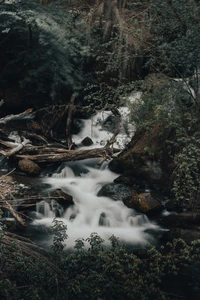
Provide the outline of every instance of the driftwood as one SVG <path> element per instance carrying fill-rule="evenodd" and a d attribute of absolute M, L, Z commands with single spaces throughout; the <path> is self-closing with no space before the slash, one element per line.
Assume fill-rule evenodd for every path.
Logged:
<path fill-rule="evenodd" d="M 11 148 L 12 149 L 13 148 L 13 144 L 11 144 L 8 142 L 1 140 L 0 139 L 0 144 L 7 147 L 7 148 Z"/>
<path fill-rule="evenodd" d="M 45 154 L 27 155 L 19 155 L 21 154 L 16 155 L 17 160 L 18 159 L 25 159 L 34 161 L 38 163 L 45 163 L 43 162 L 50 163 L 57 162 L 72 161 L 85 159 L 90 158 L 102 157 L 110 155 L 113 153 L 119 152 L 119 149 L 115 149 L 115 147 L 111 152 L 110 148 L 95 148 L 97 149 L 81 150 L 75 150 L 77 151 L 69 150 L 64 151 L 66 152 L 60 153 L 53 153 L 55 154 L 49 153 Z"/>
<path fill-rule="evenodd" d="M 15 155 L 17 153 L 21 151 L 25 146 L 25 145 L 29 143 L 30 141 L 24 138 L 23 137 L 23 142 L 17 146 L 15 147 L 14 145 L 11 150 L 7 151 L 1 150 L 0 153 L 4 155 L 4 156 L 8 158 Z M 5 146 L 5 143 L 4 144 Z"/>
<path fill-rule="evenodd" d="M 9 201 L 4 201 L 2 202 L 1 200 L 2 205 L 1 203 L 1 207 L 9 211 L 10 213 L 20 225 L 24 228 L 26 228 L 27 227 L 25 222 L 16 210 L 14 210 L 10 203 L 7 202 Z"/>
<path fill-rule="evenodd" d="M 104 157 L 99 161 L 98 165 L 100 165 L 109 158 L 110 160 L 111 158 L 110 153 L 116 152 L 114 153 L 121 151 L 118 149 L 114 149 L 119 151 L 114 151 L 113 145 L 116 139 L 116 137 L 118 134 L 118 132 L 119 134 L 118 129 L 111 138 L 111 139 L 107 141 L 106 146 L 104 148 L 106 152 L 106 156 L 105 154 Z M 111 149 L 109 148 L 112 147 Z"/>
<path fill-rule="evenodd" d="M 16 208 L 16 211 L 20 206 L 20 211 L 21 209 L 22 208 L 31 207 L 36 205 L 36 203 L 37 203 L 44 200 L 52 200 L 54 199 L 58 201 L 62 200 L 67 202 L 69 200 L 66 200 L 64 196 L 51 196 L 47 197 L 37 196 L 32 197 L 34 196 L 26 198 L 21 198 L 13 200 L 9 200 L 3 199 L 0 200 L 0 206 L 3 207 L 5 202 L 5 201 L 10 204 L 14 207 Z"/>
<path fill-rule="evenodd" d="M 24 119 L 32 119 L 34 117 L 33 110 L 34 109 L 29 109 L 19 114 L 14 115 L 12 114 L 0 119 L 0 124 L 5 124 L 11 121 L 14 121 Z"/>
<path fill-rule="evenodd" d="M 22 149 L 21 154 L 25 155 L 30 154 L 36 153 L 37 154 L 53 153 L 57 154 L 58 153 L 65 153 L 69 151 L 68 149 L 62 148 L 52 147 L 49 145 L 47 146 L 34 146 L 26 147 Z"/>
<path fill-rule="evenodd" d="M 22 131 L 24 132 L 22 133 L 23 135 L 24 136 L 29 139 L 31 140 L 35 140 L 41 142 L 42 142 L 42 143 L 47 145 L 48 143 L 48 142 L 44 137 L 40 135 L 27 132 Z"/>

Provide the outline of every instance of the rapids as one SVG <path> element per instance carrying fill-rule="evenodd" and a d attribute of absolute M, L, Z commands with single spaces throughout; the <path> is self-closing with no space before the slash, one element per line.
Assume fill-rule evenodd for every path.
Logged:
<path fill-rule="evenodd" d="M 114 235 L 124 242 L 142 246 L 155 240 L 149 232 L 155 232 L 160 230 L 160 227 L 149 221 L 146 215 L 141 214 L 132 209 L 127 208 L 121 200 L 116 201 L 106 197 L 97 197 L 98 192 L 104 184 L 111 183 L 119 175 L 110 171 L 106 162 L 100 167 L 98 165 L 99 159 L 90 159 L 88 160 L 64 163 L 52 174 L 47 175 L 42 181 L 50 186 L 47 191 L 48 192 L 59 189 L 73 197 L 74 204 L 69 207 L 64 211 L 54 199 L 49 203 L 43 201 L 37 204 L 35 216 L 35 219 L 32 225 L 36 227 L 41 226 L 49 228 L 52 224 L 53 219 L 59 215 L 58 219 L 63 221 L 67 226 L 68 239 L 66 243 L 68 247 L 73 247 L 76 240 L 80 238 L 87 239 L 91 233 L 96 232 L 107 242 L 111 235 Z M 80 142 L 86 137 L 90 137 L 93 142 L 92 148 L 97 147 L 103 147 L 113 134 L 116 129 L 120 131 L 116 141 L 116 146 L 122 149 L 131 138 L 134 131 L 134 126 L 130 121 L 130 110 L 126 106 L 119 108 L 120 118 L 114 120 L 114 129 L 108 130 L 112 127 L 108 121 L 110 117 L 115 118 L 110 111 L 103 111 L 98 113 L 90 119 L 86 120 L 80 120 L 82 125 L 79 134 L 71 136 L 73 141 L 79 148 L 85 148 Z M 128 98 L 130 102 L 139 101 L 142 93 L 136 93 Z"/>
<path fill-rule="evenodd" d="M 51 177 L 44 178 L 43 182 L 51 186 L 48 191 L 59 189 L 68 194 L 72 195 L 74 204 L 65 211 L 61 209 L 56 205 L 49 204 L 43 201 L 37 205 L 36 218 L 33 223 L 34 226 L 43 226 L 48 227 L 52 225 L 53 218 L 56 216 L 54 211 L 59 209 L 60 216 L 57 220 L 62 220 L 67 226 L 67 233 L 69 237 L 67 241 L 67 247 L 73 247 L 76 239 L 81 238 L 88 238 L 92 232 L 96 232 L 107 242 L 109 238 L 113 234 L 122 241 L 128 243 L 142 246 L 153 240 L 152 236 L 147 232 L 149 229 L 157 231 L 159 227 L 148 219 L 145 215 L 137 213 L 135 210 L 127 208 L 122 201 L 115 201 L 106 197 L 98 197 L 97 194 L 101 187 L 106 183 L 112 182 L 118 175 L 108 170 L 106 162 L 101 168 L 97 168 L 97 159 L 87 160 L 77 162 L 64 163 Z"/>
<path fill-rule="evenodd" d="M 124 242 L 131 244 L 143 246 L 149 242 L 153 242 L 154 239 L 149 232 L 156 232 L 160 230 L 160 227 L 149 221 L 146 215 L 139 213 L 132 209 L 127 208 L 121 200 L 116 201 L 106 197 L 98 197 L 97 195 L 102 186 L 113 181 L 119 175 L 110 171 L 106 162 L 100 167 L 98 165 L 99 159 L 88 159 L 88 160 L 64 163 L 51 174 L 46 174 L 46 177 L 42 179 L 43 183 L 48 184 L 47 192 L 59 189 L 73 197 L 74 205 L 69 206 L 65 211 L 54 199 L 49 203 L 43 201 L 37 204 L 35 218 L 32 225 L 36 227 L 41 225 L 45 228 L 49 228 L 52 224 L 53 219 L 59 215 L 58 219 L 63 221 L 67 226 L 68 239 L 65 245 L 70 248 L 74 246 L 75 240 L 82 238 L 87 239 L 91 233 L 96 232 L 107 242 L 111 235 L 114 235 Z M 110 116 L 114 117 L 110 111 L 103 111 L 98 113 L 90 119 L 86 120 L 80 120 L 82 124 L 79 134 L 72 136 L 72 139 L 79 148 L 85 148 L 80 142 L 86 137 L 90 137 L 93 142 L 92 148 L 97 147 L 103 147 L 113 134 L 113 128 L 108 124 L 108 129 L 104 126 Z M 134 127 L 130 120 L 130 111 L 127 106 L 119 108 L 121 117 L 115 121 L 114 130 L 119 129 L 119 134 L 117 138 L 115 146 L 122 148 L 131 138 L 134 131 Z M 130 102 L 139 101 L 142 93 L 136 93 L 128 98 Z"/>

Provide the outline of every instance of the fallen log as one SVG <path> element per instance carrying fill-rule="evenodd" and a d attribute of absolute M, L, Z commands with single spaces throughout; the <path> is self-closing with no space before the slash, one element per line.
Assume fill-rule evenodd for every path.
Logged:
<path fill-rule="evenodd" d="M 9 151 L 7 151 L 1 150 L 0 153 L 4 155 L 4 156 L 8 158 L 15 155 L 17 153 L 25 147 L 25 145 L 29 143 L 30 141 L 24 138 L 23 137 L 23 141 L 17 146 L 15 147 L 13 144 L 13 148 Z"/>
<path fill-rule="evenodd" d="M 27 147 L 22 149 L 21 154 L 25 155 L 30 154 L 36 153 L 37 154 L 54 153 L 65 153 L 69 151 L 68 149 L 63 148 L 51 147 L 51 145 L 47 146 L 33 146 Z"/>
<path fill-rule="evenodd" d="M 25 159 L 34 161 L 38 163 L 48 163 L 61 162 L 68 161 L 81 160 L 90 158 L 94 158 L 108 156 L 112 156 L 113 153 L 116 153 L 120 151 L 120 149 L 113 148 L 112 150 L 109 148 L 95 148 L 97 149 L 79 150 L 74 151 L 72 150 L 66 150 L 65 152 L 61 153 L 51 154 L 53 153 L 48 153 L 32 155 L 18 155 L 14 156 L 18 159 Z"/>
<path fill-rule="evenodd" d="M 10 213 L 20 225 L 24 228 L 28 227 L 27 226 L 25 222 L 21 217 L 17 211 L 13 209 L 13 207 L 6 201 L 0 206 L 3 208 L 9 211 Z"/>
<path fill-rule="evenodd" d="M 12 114 L 0 119 L 0 124 L 5 124 L 11 121 L 19 120 L 24 119 L 32 119 L 34 117 L 33 110 L 32 108 L 29 109 L 19 114 L 14 115 Z"/>
<path fill-rule="evenodd" d="M 13 200 L 0 199 L 0 206 L 3 207 L 5 202 L 5 201 L 10 204 L 12 204 L 12 207 L 16 207 L 16 210 L 19 207 L 27 207 L 29 205 L 31 206 L 35 206 L 37 202 L 39 202 L 45 200 L 54 200 L 58 201 L 62 200 L 63 201 L 67 201 L 64 196 L 51 196 L 47 197 L 37 196 L 31 197 L 31 196 L 27 198 L 21 198 Z"/>
<path fill-rule="evenodd" d="M 0 144 L 8 148 L 12 149 L 13 148 L 13 144 L 10 143 L 10 142 L 5 142 L 7 141 L 0 140 Z M 14 141 L 12 141 L 12 143 L 14 143 Z"/>

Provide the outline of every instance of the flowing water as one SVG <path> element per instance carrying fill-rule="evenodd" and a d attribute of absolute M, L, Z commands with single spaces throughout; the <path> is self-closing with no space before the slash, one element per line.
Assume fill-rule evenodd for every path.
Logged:
<path fill-rule="evenodd" d="M 52 225 L 53 217 L 58 216 L 67 226 L 67 232 L 69 237 L 66 243 L 68 247 L 73 247 L 75 240 L 79 238 L 88 238 L 92 232 L 97 232 L 106 242 L 112 234 L 124 242 L 142 246 L 154 239 L 149 232 L 156 231 L 160 228 L 155 224 L 150 222 L 146 215 L 137 213 L 135 210 L 127 208 L 121 200 L 115 201 L 107 197 L 97 197 L 98 192 L 104 184 L 111 183 L 119 174 L 112 173 L 105 162 L 100 168 L 98 165 L 99 159 L 89 159 L 84 161 L 64 163 L 52 174 L 44 178 L 43 182 L 49 185 L 48 191 L 59 189 L 73 197 L 74 204 L 64 210 L 54 200 L 49 203 L 43 201 L 37 204 L 36 215 L 36 219 L 33 223 L 33 226 L 39 226 L 48 227 Z M 86 120 L 81 120 L 82 126 L 80 133 L 71 138 L 80 148 L 85 148 L 81 143 L 82 139 L 89 136 L 92 140 L 94 144 L 89 147 L 103 147 L 113 134 L 110 124 L 107 120 L 113 115 L 110 111 L 105 111 L 97 114 L 90 119 Z M 123 107 L 119 109 L 121 116 L 115 123 L 114 130 L 120 129 L 120 133 L 117 138 L 115 145 L 121 148 L 128 142 L 133 134 L 134 126 L 130 124 L 129 119 L 130 112 L 127 107 Z M 137 101 L 141 95 L 137 93 L 128 99 L 131 101 Z"/>
<path fill-rule="evenodd" d="M 115 201 L 106 197 L 98 197 L 97 194 L 101 187 L 106 183 L 112 182 L 118 175 L 112 172 L 107 168 L 107 164 L 104 164 L 101 168 L 97 168 L 97 159 L 88 160 L 63 164 L 61 168 L 50 177 L 44 179 L 43 182 L 52 185 L 48 190 L 62 189 L 62 191 L 73 196 L 74 205 L 72 205 L 65 211 L 60 208 L 56 204 L 41 202 L 37 205 L 37 218 L 32 225 L 36 226 L 41 225 L 48 227 L 52 225 L 52 221 L 59 209 L 60 218 L 67 226 L 67 232 L 69 237 L 67 241 L 67 247 L 73 247 L 75 239 L 82 238 L 88 238 L 92 232 L 97 232 L 106 242 L 112 234 L 118 237 L 123 241 L 132 244 L 143 245 L 152 240 L 152 236 L 146 232 L 150 229 L 157 230 L 158 226 L 150 222 L 146 216 L 142 214 L 138 214 L 135 210 L 127 208 L 122 201 Z"/>
<path fill-rule="evenodd" d="M 74 204 L 65 209 L 61 206 L 53 199 L 48 202 L 44 200 L 36 204 L 36 211 L 31 213 L 34 220 L 30 226 L 40 234 L 41 228 L 46 232 L 52 225 L 52 221 L 56 217 L 67 225 L 67 233 L 69 237 L 66 243 L 68 247 L 73 247 L 76 239 L 81 238 L 88 238 L 92 232 L 98 233 L 106 242 L 112 234 L 124 242 L 142 246 L 149 242 L 153 242 L 153 237 L 149 232 L 160 230 L 157 225 L 149 221 L 146 215 L 141 214 L 132 209 L 127 208 L 121 200 L 115 201 L 107 197 L 97 197 L 98 192 L 104 184 L 110 183 L 120 175 L 114 173 L 109 170 L 106 161 L 101 167 L 98 165 L 99 159 L 90 159 L 85 161 L 62 163 L 58 169 L 54 170 L 53 174 L 46 174 L 44 178 L 40 179 L 44 184 L 48 184 L 47 193 L 59 189 L 73 197 Z M 129 119 L 130 112 L 126 106 L 119 109 L 121 117 L 113 120 L 116 122 L 110 133 L 111 126 L 108 121 L 111 116 L 114 117 L 110 111 L 101 112 L 94 116 L 88 120 L 80 120 L 82 123 L 82 128 L 79 134 L 73 136 L 72 139 L 79 148 L 85 148 L 81 143 L 82 139 L 89 136 L 93 141 L 93 145 L 89 147 L 103 147 L 113 134 L 116 129 L 120 129 L 120 133 L 117 138 L 116 145 L 121 148 L 130 140 L 134 130 L 134 126 L 130 124 Z M 137 94 L 130 99 L 131 102 L 136 100 L 141 96 Z M 46 235 L 41 238 L 48 243 L 48 236 Z M 14 137 L 18 135 L 14 132 Z"/>

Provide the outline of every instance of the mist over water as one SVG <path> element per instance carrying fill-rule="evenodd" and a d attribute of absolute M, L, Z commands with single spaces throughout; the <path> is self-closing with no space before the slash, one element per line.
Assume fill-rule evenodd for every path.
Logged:
<path fill-rule="evenodd" d="M 50 177 L 44 179 L 43 181 L 51 185 L 48 191 L 59 189 L 68 194 L 72 195 L 74 204 L 65 211 L 60 210 L 61 217 L 58 219 L 63 221 L 67 226 L 67 233 L 69 237 L 66 243 L 68 247 L 73 247 L 76 239 L 81 238 L 88 238 L 92 232 L 96 232 L 107 242 L 109 238 L 113 234 L 122 241 L 128 243 L 140 245 L 144 245 L 152 240 L 151 235 L 144 231 L 148 229 L 158 230 L 158 226 L 150 222 L 146 216 L 142 214 L 138 214 L 135 210 L 127 208 L 122 201 L 115 201 L 106 197 L 98 197 L 97 194 L 101 187 L 106 183 L 112 182 L 118 175 L 112 172 L 108 169 L 106 164 L 100 169 L 95 168 L 95 163 L 99 160 L 90 160 L 64 164 L 57 174 L 57 171 Z M 59 208 L 51 203 L 49 204 L 43 201 L 37 205 L 37 220 L 34 221 L 33 225 L 51 226 L 55 213 Z"/>

